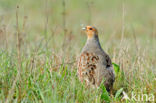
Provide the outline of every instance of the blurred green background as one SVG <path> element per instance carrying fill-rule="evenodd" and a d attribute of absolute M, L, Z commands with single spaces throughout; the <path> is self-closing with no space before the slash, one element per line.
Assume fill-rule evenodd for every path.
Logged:
<path fill-rule="evenodd" d="M 76 59 L 84 45 L 86 41 L 86 36 L 84 32 L 82 32 L 81 28 L 87 25 L 93 25 L 98 29 L 100 42 L 103 48 L 109 55 L 114 63 L 120 66 L 123 76 L 121 77 L 117 76 L 114 86 L 113 95 L 120 89 L 123 89 L 129 96 L 132 91 L 142 91 L 145 93 L 152 93 L 156 96 L 156 68 L 156 13 L 156 0 L 0 0 L 0 102 L 3 102 L 7 100 L 13 102 L 51 102 L 49 101 L 58 102 L 74 102 L 78 103 L 87 102 L 101 102 L 100 95 L 101 92 L 84 88 L 76 77 Z M 18 62 L 17 37 L 18 32 L 20 35 L 19 40 L 20 44 L 21 63 Z M 118 98 L 111 94 L 111 102 L 126 102 L 121 100 L 122 95 Z M 20 65 L 22 76 L 18 79 L 16 78 L 18 73 L 18 65 Z M 17 20 L 19 23 L 19 32 L 17 29 Z M 16 79 L 15 86 L 13 88 L 13 84 Z M 13 90 L 13 92 L 9 91 Z"/>
<path fill-rule="evenodd" d="M 63 7 L 63 0 L 41 0 L 37 1 L 27 0 L 0 0 L 0 20 L 1 26 L 5 25 L 9 31 L 13 33 L 17 31 L 15 30 L 16 24 L 16 6 L 19 5 L 19 20 L 21 29 L 24 21 L 24 17 L 26 17 L 26 24 L 25 31 L 27 40 L 31 40 L 34 41 L 40 38 L 40 37 L 50 35 L 52 31 L 56 31 L 56 35 L 62 35 L 64 27 L 63 26 L 63 12 L 65 15 L 65 28 L 67 29 L 68 33 L 71 32 L 71 35 L 78 36 L 81 32 L 81 27 L 87 25 L 91 25 L 96 26 L 99 30 L 100 35 L 102 40 L 106 41 L 110 37 L 115 36 L 116 39 L 112 41 L 120 41 L 121 37 L 122 28 L 124 25 L 125 38 L 130 40 L 135 32 L 137 39 L 143 38 L 142 44 L 145 45 L 150 42 L 155 42 L 154 41 L 155 37 L 156 13 L 155 14 L 156 6 L 156 0 L 141 0 L 143 1 L 135 0 L 95 0 L 97 1 L 89 0 L 65 0 L 65 14 Z M 124 20 L 123 17 L 123 8 L 124 10 Z M 149 46 L 154 46 L 154 43 L 153 43 Z M 45 27 L 47 32 L 45 35 L 45 29 Z M 9 32 L 8 35 L 12 36 Z M 13 40 L 8 40 L 11 41 Z"/>

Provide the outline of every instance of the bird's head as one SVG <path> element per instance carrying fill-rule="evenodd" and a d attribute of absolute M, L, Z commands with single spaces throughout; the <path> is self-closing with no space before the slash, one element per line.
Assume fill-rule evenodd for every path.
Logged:
<path fill-rule="evenodd" d="M 86 32 L 88 39 L 89 39 L 93 38 L 98 37 L 98 32 L 96 28 L 92 26 L 87 26 L 83 28 L 82 29 Z"/>

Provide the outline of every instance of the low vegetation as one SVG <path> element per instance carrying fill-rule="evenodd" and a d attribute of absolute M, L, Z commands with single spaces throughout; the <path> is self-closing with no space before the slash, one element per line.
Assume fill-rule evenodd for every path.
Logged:
<path fill-rule="evenodd" d="M 0 102 L 27 102 L 60 103 L 64 102 L 71 103 L 91 103 L 110 102 L 114 103 L 143 102 L 148 101 L 154 103 L 153 98 L 156 102 L 156 45 L 156 12 L 155 14 L 156 4 L 155 0 L 144 0 L 140 1 L 132 0 L 127 1 L 121 0 L 117 1 L 103 0 L 92 1 L 86 0 L 45 0 L 41 1 L 29 0 L 1 0 L 0 3 Z M 86 40 L 86 35 L 81 30 L 82 25 L 95 25 L 99 30 L 99 36 L 102 47 L 110 56 L 113 62 L 116 74 L 116 80 L 111 94 L 107 93 L 104 86 L 101 85 L 99 88 L 86 88 L 85 85 L 79 82 L 77 75 L 76 59 L 80 52 Z M 130 98 L 134 92 L 136 94 L 135 99 L 128 100 L 124 99 L 124 94 L 125 92 Z M 146 94 L 147 96 L 142 97 L 142 94 Z"/>

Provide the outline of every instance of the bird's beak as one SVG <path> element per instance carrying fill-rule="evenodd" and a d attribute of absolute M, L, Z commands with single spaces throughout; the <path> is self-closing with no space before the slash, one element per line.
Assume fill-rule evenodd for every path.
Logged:
<path fill-rule="evenodd" d="M 83 27 L 82 30 L 86 30 L 86 27 Z"/>

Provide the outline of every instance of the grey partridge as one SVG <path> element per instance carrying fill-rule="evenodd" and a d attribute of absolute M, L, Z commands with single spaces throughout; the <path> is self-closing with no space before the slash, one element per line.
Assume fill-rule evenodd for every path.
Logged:
<path fill-rule="evenodd" d="M 84 47 L 83 48 L 81 53 L 79 57 L 77 63 L 78 61 L 78 75 L 79 79 L 81 82 L 85 82 L 87 86 L 94 87 L 99 87 L 101 84 L 102 80 L 104 80 L 104 85 L 106 88 L 108 92 L 112 89 L 115 78 L 114 70 L 112 64 L 110 57 L 105 53 L 100 44 L 98 36 L 98 32 L 96 28 L 92 26 L 86 26 L 86 27 L 82 29 L 85 30 L 85 31 L 87 35 L 87 41 Z"/>

